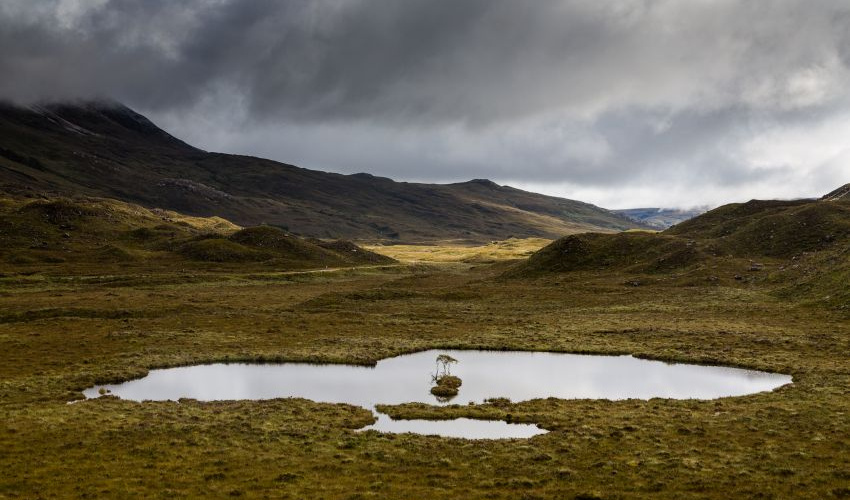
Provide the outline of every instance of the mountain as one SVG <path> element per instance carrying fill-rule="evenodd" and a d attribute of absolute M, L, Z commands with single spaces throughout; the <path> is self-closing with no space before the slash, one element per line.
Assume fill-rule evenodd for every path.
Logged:
<path fill-rule="evenodd" d="M 365 174 L 344 175 L 315 171 L 256 157 L 204 152 L 173 137 L 133 110 L 115 102 L 84 102 L 23 107 L 9 104 L 0 104 L 0 187 L 9 192 L 53 191 L 58 193 L 114 198 L 151 207 L 159 207 L 197 216 L 221 216 L 241 225 L 268 224 L 311 237 L 414 242 L 442 240 L 485 241 L 518 237 L 555 237 L 583 231 L 611 232 L 646 226 L 588 203 L 535 194 L 481 180 L 445 185 L 407 183 Z"/>
<path fill-rule="evenodd" d="M 637 222 L 644 224 L 654 229 L 663 230 L 679 223 L 697 216 L 708 211 L 704 208 L 686 209 L 646 208 L 636 208 L 630 209 L 612 210 L 617 213 Z"/>
<path fill-rule="evenodd" d="M 218 267 L 226 264 L 263 266 L 281 270 L 390 264 L 395 260 L 370 252 L 346 241 L 321 241 L 295 236 L 275 227 L 265 226 L 242 228 L 220 217 L 200 218 L 158 209 L 149 210 L 140 206 L 109 199 L 78 197 L 73 199 L 56 197 L 32 199 L 5 195 L 0 197 L 0 236 L 4 244 L 0 248 L 0 262 L 12 266 L 19 271 L 29 267 L 43 271 L 45 266 L 56 265 L 86 269 L 93 266 L 101 272 L 106 266 L 153 265 L 159 269 L 174 265 L 184 268 L 193 266 L 207 269 L 211 261 Z"/>
<path fill-rule="evenodd" d="M 825 195 L 821 200 L 827 201 L 850 200 L 850 184 L 845 184 L 845 185 Z"/>

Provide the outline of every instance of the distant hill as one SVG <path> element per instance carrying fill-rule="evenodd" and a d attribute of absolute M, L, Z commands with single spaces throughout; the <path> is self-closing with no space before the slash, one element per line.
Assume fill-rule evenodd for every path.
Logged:
<path fill-rule="evenodd" d="M 204 218 L 185 216 L 176 212 L 146 208 L 116 200 L 81 197 L 73 199 L 66 198 L 32 199 L 5 196 L 0 198 L 0 261 L 5 269 L 24 269 L 31 267 L 41 270 L 47 265 L 88 265 L 102 268 L 112 264 L 124 265 L 149 263 L 160 269 L 175 264 L 183 268 L 194 263 L 207 270 L 211 264 L 254 264 L 281 270 L 390 264 L 394 260 L 371 252 L 345 241 L 321 241 L 295 236 L 275 227 L 265 226 L 242 228 L 220 217 Z"/>
<path fill-rule="evenodd" d="M 676 280 L 725 283 L 770 282 L 785 294 L 835 302 L 843 307 L 850 306 L 850 199 L 844 197 L 831 202 L 812 200 L 780 201 L 753 201 L 723 206 L 679 224 L 661 233 L 627 232 L 616 234 L 577 234 L 562 238 L 545 247 L 511 269 L 504 276 L 508 278 L 536 277 L 571 272 L 611 272 L 628 279 L 626 283 L 639 284 L 648 281 L 665 281 Z"/>
<path fill-rule="evenodd" d="M 707 211 L 707 208 L 684 209 L 648 208 L 636 208 L 630 209 L 612 210 L 617 213 L 635 221 L 646 225 L 654 229 L 663 230 L 679 223 L 697 216 Z"/>
<path fill-rule="evenodd" d="M 205 152 L 174 138 L 137 113 L 117 103 L 89 102 L 23 107 L 0 103 L 0 187 L 11 193 L 53 191 L 62 194 L 109 197 L 152 207 L 159 207 L 197 216 L 222 216 L 241 225 L 271 224 L 289 231 L 315 237 L 408 242 L 454 240 L 477 242 L 505 239 L 512 236 L 553 238 L 582 231 L 612 232 L 645 226 L 622 216 L 586 203 L 536 194 L 482 180 L 444 185 L 407 183 L 365 174 L 344 175 L 321 172 L 253 157 Z"/>

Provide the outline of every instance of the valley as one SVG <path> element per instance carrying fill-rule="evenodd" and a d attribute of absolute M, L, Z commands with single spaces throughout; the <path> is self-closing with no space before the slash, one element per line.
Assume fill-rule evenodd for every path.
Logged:
<path fill-rule="evenodd" d="M 1 0 L 0 22 L 0 500 L 97 499 L 468 500 L 850 500 L 850 36 L 850 2 L 647 1 L 261 0 Z"/>
<path fill-rule="evenodd" d="M 44 496 L 265 496 L 328 498 L 408 497 L 462 491 L 466 498 L 566 497 L 575 498 L 787 497 L 797 495 L 837 499 L 848 493 L 848 413 L 850 296 L 847 287 L 848 204 L 841 202 L 756 202 L 718 209 L 663 234 L 569 235 L 525 259 L 527 248 L 518 242 L 486 262 L 416 256 L 390 265 L 360 265 L 325 272 L 285 271 L 279 261 L 169 263 L 175 257 L 142 259 L 97 271 L 83 258 L 50 263 L 40 270 L 5 263 L 0 281 L 0 346 L 7 354 L 0 370 L 2 495 L 13 499 L 37 491 Z M 78 402 L 85 387 L 140 377 L 150 369 L 214 362 L 309 362 L 370 364 L 387 357 L 429 349 L 483 349 L 632 355 L 657 360 L 742 367 L 792 375 L 794 383 L 771 392 L 710 400 L 495 399 L 486 403 L 435 406 L 417 403 L 378 406 L 392 418 L 423 419 L 464 417 L 538 425 L 549 432 L 529 439 L 480 441 L 356 430 L 373 422 L 372 412 L 362 407 L 305 400 L 136 402 L 110 397 Z M 797 221 L 795 229 L 783 232 L 779 221 Z M 189 219 L 191 228 L 211 223 Z"/>

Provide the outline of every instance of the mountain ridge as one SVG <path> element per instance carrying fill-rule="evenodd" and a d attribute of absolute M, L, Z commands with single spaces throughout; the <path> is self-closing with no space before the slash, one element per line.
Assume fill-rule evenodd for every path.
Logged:
<path fill-rule="evenodd" d="M 6 191 L 49 191 L 64 194 L 107 197 L 199 216 L 219 215 L 244 226 L 268 224 L 311 237 L 418 242 L 449 240 L 477 242 L 516 237 L 558 237 L 576 232 L 593 231 L 611 232 L 646 227 L 612 212 L 586 203 L 532 193 L 480 179 L 451 184 L 428 184 L 401 182 L 364 173 L 348 175 L 317 171 L 256 157 L 202 151 L 163 131 L 145 117 L 127 107 L 110 101 L 22 106 L 0 103 L 0 184 Z"/>
<path fill-rule="evenodd" d="M 823 196 L 821 199 L 827 201 L 850 200 L 850 182 L 838 188 Z"/>

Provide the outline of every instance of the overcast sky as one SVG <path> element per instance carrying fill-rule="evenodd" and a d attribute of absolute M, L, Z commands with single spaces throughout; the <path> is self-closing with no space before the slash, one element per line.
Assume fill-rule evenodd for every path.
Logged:
<path fill-rule="evenodd" d="M 817 197 L 850 180 L 850 3 L 846 0 L 755 1 L 713 0 L 287 0 L 1 0 L 0 5 L 0 98 L 19 102 L 112 97 L 140 111 L 177 136 L 203 149 L 263 156 L 309 168 L 346 173 L 367 172 L 400 180 L 447 182 L 484 178 L 526 189 L 592 202 L 609 208 L 712 205 L 755 198 Z"/>

